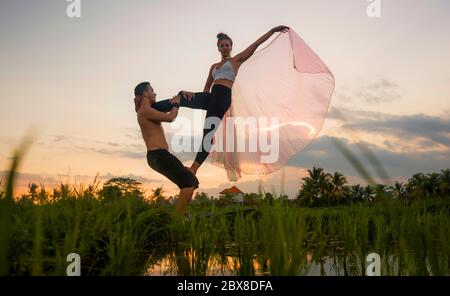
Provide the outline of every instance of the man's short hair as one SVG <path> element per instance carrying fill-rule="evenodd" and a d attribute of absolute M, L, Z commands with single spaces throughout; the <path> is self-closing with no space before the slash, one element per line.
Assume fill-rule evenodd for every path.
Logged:
<path fill-rule="evenodd" d="M 143 82 L 139 84 L 135 87 L 134 93 L 136 97 L 142 96 L 144 91 L 148 90 L 149 86 L 150 88 L 151 86 L 149 82 Z"/>

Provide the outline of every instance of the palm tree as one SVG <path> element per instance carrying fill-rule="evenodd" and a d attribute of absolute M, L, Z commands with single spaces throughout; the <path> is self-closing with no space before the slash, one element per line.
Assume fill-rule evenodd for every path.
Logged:
<path fill-rule="evenodd" d="M 408 182 L 406 186 L 407 193 L 409 197 L 409 199 L 418 198 L 422 198 L 426 196 L 427 195 L 426 188 L 426 176 L 422 173 L 417 173 L 412 176 L 412 177 L 408 179 Z"/>
<path fill-rule="evenodd" d="M 140 188 L 141 183 L 133 179 L 127 178 L 112 178 L 104 183 L 102 188 L 98 194 L 105 199 L 114 199 L 129 195 L 137 196 L 142 198 L 142 192 Z M 98 184 L 92 187 L 91 190 L 94 190 Z"/>
<path fill-rule="evenodd" d="M 212 203 L 212 198 L 209 197 L 207 193 L 203 192 L 199 193 L 200 192 L 197 192 L 193 199 L 192 203 L 195 204 L 204 205 L 208 205 Z"/>
<path fill-rule="evenodd" d="M 323 178 L 324 173 L 323 168 L 317 167 L 314 166 L 312 170 L 307 170 L 310 179 L 318 181 L 322 176 Z"/>
<path fill-rule="evenodd" d="M 323 168 L 313 167 L 313 169 L 308 171 L 309 176 L 302 178 L 303 182 L 302 187 L 298 193 L 296 201 L 303 205 L 313 206 L 335 204 L 340 203 L 349 193 L 349 188 L 345 185 L 347 181 L 344 175 L 336 171 L 333 175 L 324 172 Z"/>
<path fill-rule="evenodd" d="M 322 168 L 315 167 L 311 170 L 307 170 L 309 177 L 302 177 L 303 183 L 297 195 L 297 201 L 300 205 L 311 206 L 316 206 L 320 201 L 326 194 L 329 185 L 327 181 L 328 175 L 329 174 L 325 174 Z"/>
<path fill-rule="evenodd" d="M 333 189 L 334 187 L 331 181 L 332 179 L 332 175 L 324 172 L 324 173 L 320 175 L 317 186 L 319 190 L 319 194 L 320 202 L 321 204 L 326 205 L 330 203 L 333 204 L 337 201 L 333 198 Z"/>
<path fill-rule="evenodd" d="M 332 174 L 332 178 L 331 181 L 334 186 L 334 188 L 339 188 L 347 183 L 346 177 L 342 174 L 338 172 L 335 172 L 333 176 Z"/>
<path fill-rule="evenodd" d="M 396 181 L 394 185 L 391 187 L 392 189 L 393 194 L 395 198 L 400 199 L 404 199 L 406 196 L 406 187 L 403 182 L 400 182 Z"/>
<path fill-rule="evenodd" d="M 252 193 L 245 193 L 244 196 L 244 204 L 249 205 L 256 205 L 262 198 L 262 194 Z"/>
<path fill-rule="evenodd" d="M 316 200 L 318 193 L 318 191 L 317 184 L 308 177 L 305 177 L 301 179 L 304 181 L 297 195 L 296 200 L 297 203 L 302 206 L 313 206 Z"/>
<path fill-rule="evenodd" d="M 331 194 L 331 198 L 338 203 L 339 203 L 344 200 L 348 193 L 348 187 L 344 186 L 347 182 L 347 181 L 344 175 L 338 172 L 335 172 L 331 177 L 331 187 L 332 185 Z"/>
<path fill-rule="evenodd" d="M 426 188 L 429 195 L 435 196 L 440 193 L 439 192 L 440 178 L 441 177 L 440 174 L 436 173 L 430 173 L 432 174 L 427 174 L 426 184 Z"/>
<path fill-rule="evenodd" d="M 38 185 L 37 185 L 34 183 L 29 183 L 28 186 L 28 194 L 29 192 L 28 196 L 32 199 L 31 200 L 34 202 L 36 198 L 37 194 Z"/>
<path fill-rule="evenodd" d="M 381 193 L 381 194 L 386 192 L 387 190 L 387 185 L 385 184 L 376 184 L 375 187 L 376 192 Z"/>
<path fill-rule="evenodd" d="M 363 201 L 364 189 L 360 184 L 356 184 L 351 186 L 349 191 L 350 191 L 349 193 L 351 197 L 351 201 L 355 202 L 358 201 Z"/>
<path fill-rule="evenodd" d="M 390 191 L 390 187 L 385 184 L 376 184 L 375 187 L 375 200 L 382 199 L 386 198 L 392 195 Z"/>
<path fill-rule="evenodd" d="M 363 190 L 363 199 L 369 202 L 373 202 L 375 199 L 375 189 L 372 185 L 368 184 L 370 185 L 365 186 Z"/>
<path fill-rule="evenodd" d="M 158 204 L 165 203 L 166 203 L 166 199 L 164 195 L 164 191 L 163 186 L 160 186 L 153 190 L 152 189 L 152 193 L 150 197 L 151 200 Z"/>

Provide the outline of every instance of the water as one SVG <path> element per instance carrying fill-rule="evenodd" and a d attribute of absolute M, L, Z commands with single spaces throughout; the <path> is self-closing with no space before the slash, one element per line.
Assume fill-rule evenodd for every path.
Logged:
<path fill-rule="evenodd" d="M 200 260 L 196 260 L 195 253 L 183 252 L 181 255 L 174 252 L 170 252 L 155 262 L 149 265 L 144 275 L 153 276 L 196 275 L 219 276 L 230 276 L 239 275 L 240 266 L 239 261 L 239 257 L 228 254 L 215 254 L 211 256 L 206 264 Z M 358 276 L 365 275 L 366 263 L 366 256 L 358 255 L 343 256 L 336 253 L 332 256 L 314 257 L 312 252 L 306 254 L 305 260 L 298 269 L 299 273 L 290 275 L 313 276 Z M 399 275 L 399 257 L 395 255 L 389 255 L 385 258 L 381 257 L 381 269 L 382 275 Z M 270 271 L 270 262 L 266 262 L 265 268 L 262 263 L 265 260 L 258 260 L 256 254 L 252 260 L 252 266 L 254 270 L 242 275 L 251 275 L 260 276 L 271 275 Z M 424 262 L 426 266 L 426 274 L 433 275 L 428 257 L 422 259 L 425 261 L 417 260 L 411 260 L 416 254 L 412 251 L 401 253 L 404 258 L 409 257 L 407 264 L 416 264 L 419 262 Z M 404 270 L 401 275 L 408 275 Z"/>
<path fill-rule="evenodd" d="M 314 262 L 312 254 L 307 254 L 307 262 L 303 272 L 297 275 L 312 276 L 321 276 L 319 275 L 335 276 L 344 275 L 343 267 L 336 262 L 334 258 L 321 258 L 321 262 Z M 214 255 L 208 262 L 206 272 L 204 275 L 211 276 L 231 276 L 238 275 L 239 265 L 239 261 L 238 257 L 227 255 Z M 151 276 L 163 276 L 189 275 L 178 271 L 178 266 L 180 259 L 177 261 L 175 252 L 167 255 L 154 264 L 150 265 L 144 275 Z M 256 256 L 253 260 L 254 275 L 259 276 L 272 275 L 268 271 L 264 269 Z M 356 267 L 350 263 L 348 268 Z M 185 264 L 189 264 L 186 260 Z M 192 258 L 187 259 L 192 261 Z"/>

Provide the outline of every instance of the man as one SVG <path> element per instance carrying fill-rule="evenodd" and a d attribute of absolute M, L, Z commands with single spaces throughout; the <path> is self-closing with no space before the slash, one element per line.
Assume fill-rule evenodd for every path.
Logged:
<path fill-rule="evenodd" d="M 138 122 L 140 126 L 141 132 L 147 148 L 147 161 L 150 167 L 162 174 L 177 185 L 180 189 L 179 198 L 176 205 L 176 209 L 177 213 L 184 213 L 191 199 L 195 189 L 198 188 L 199 182 L 195 175 L 187 168 L 173 155 L 168 150 L 169 148 L 165 137 L 161 122 L 172 122 L 178 114 L 179 105 L 177 96 L 172 98 L 173 104 L 173 108 L 167 113 L 156 110 L 151 105 L 156 102 L 156 94 L 151 86 L 149 82 L 143 82 L 136 86 L 135 91 L 135 102 Z"/>

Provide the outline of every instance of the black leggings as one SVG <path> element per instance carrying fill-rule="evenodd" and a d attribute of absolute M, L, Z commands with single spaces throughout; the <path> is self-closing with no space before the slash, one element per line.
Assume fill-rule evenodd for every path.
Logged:
<path fill-rule="evenodd" d="M 208 124 L 207 119 L 213 117 L 219 118 L 221 121 L 224 115 L 231 105 L 231 89 L 222 85 L 213 85 L 211 93 L 201 92 L 195 94 L 193 99 L 188 100 L 183 96 L 180 98 L 180 107 L 187 107 L 193 109 L 207 110 L 203 132 L 202 144 L 199 151 L 196 156 L 195 161 L 201 165 L 207 158 L 211 149 L 212 141 L 212 137 L 210 143 L 204 143 L 205 136 L 212 131 L 214 132 L 208 136 L 212 136 L 219 127 L 214 124 Z M 167 112 L 171 110 L 173 106 L 168 99 L 154 103 L 152 107 L 162 112 Z"/>

